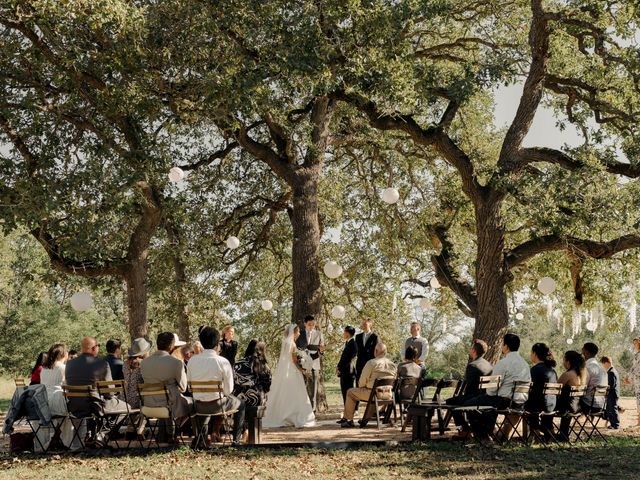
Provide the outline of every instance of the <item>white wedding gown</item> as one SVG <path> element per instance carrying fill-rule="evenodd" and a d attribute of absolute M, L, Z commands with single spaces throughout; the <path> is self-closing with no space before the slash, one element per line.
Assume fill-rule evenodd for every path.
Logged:
<path fill-rule="evenodd" d="M 293 336 L 295 325 L 291 324 L 285 328 L 285 336 L 281 350 L 280 357 L 273 379 L 271 388 L 267 398 L 266 409 L 262 424 L 266 428 L 289 427 L 310 427 L 315 425 L 315 416 L 308 395 L 304 379 L 301 373 L 293 362 L 292 355 L 296 348 Z"/>

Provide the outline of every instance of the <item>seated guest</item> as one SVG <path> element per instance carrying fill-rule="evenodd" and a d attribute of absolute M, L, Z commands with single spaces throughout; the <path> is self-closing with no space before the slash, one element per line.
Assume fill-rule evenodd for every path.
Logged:
<path fill-rule="evenodd" d="M 180 339 L 178 335 L 174 333 L 174 345 L 172 349 L 169 353 L 175 358 L 181 361 L 185 361 L 184 360 L 182 352 L 182 347 L 186 346 L 187 344 L 186 342 Z"/>
<path fill-rule="evenodd" d="M 183 362 L 170 354 L 175 348 L 176 335 L 170 332 L 162 332 L 157 337 L 157 351 L 152 354 L 142 361 L 140 367 L 144 383 L 163 383 L 167 386 L 171 411 L 179 427 L 190 414 L 192 409 L 192 399 L 183 395 L 187 388 L 187 378 Z M 154 407 L 166 407 L 166 399 L 162 396 L 151 395 L 145 398 L 145 406 Z"/>
<path fill-rule="evenodd" d="M 461 405 L 470 399 L 481 393 L 479 386 L 480 384 L 480 377 L 492 375 L 493 366 L 483 357 L 488 350 L 488 346 L 483 340 L 475 339 L 469 351 L 469 356 L 470 360 L 466 368 L 464 380 L 464 389 L 461 395 L 447 399 L 446 403 L 450 405 Z M 465 415 L 461 412 L 454 411 L 452 415 L 455 423 L 459 430 L 458 434 L 454 436 L 454 440 L 466 440 L 471 434 L 471 430 Z"/>
<path fill-rule="evenodd" d="M 505 356 L 495 365 L 492 375 L 501 375 L 501 382 L 498 389 L 487 389 L 486 393 L 478 395 L 464 402 L 464 405 L 490 406 L 499 409 L 506 408 L 510 403 L 513 395 L 513 403 L 521 405 L 527 401 L 527 394 L 519 393 L 513 394 L 514 387 L 516 382 L 529 382 L 531 378 L 528 363 L 519 355 L 520 339 L 516 334 L 506 334 L 503 339 L 502 352 Z M 469 418 L 474 435 L 480 441 L 488 440 L 494 428 L 497 417 L 495 412 L 481 413 L 473 413 Z"/>
<path fill-rule="evenodd" d="M 65 382 L 65 375 L 66 363 L 68 354 L 65 345 L 61 344 L 54 344 L 47 353 L 40 376 L 42 385 L 46 387 L 47 396 L 50 412 L 52 416 L 65 416 L 67 412 L 66 401 L 63 393 L 62 386 Z M 66 420 L 61 430 L 61 440 L 66 447 L 70 446 L 73 436 L 73 428 L 70 421 Z M 52 432 L 47 429 L 47 431 L 40 440 L 41 444 L 46 447 L 51 439 L 50 436 Z"/>
<path fill-rule="evenodd" d="M 620 397 L 620 382 L 619 375 L 616 369 L 613 367 L 611 359 L 608 357 L 604 356 L 599 360 L 603 367 L 607 371 L 608 379 L 608 384 L 609 388 L 607 396 L 606 411 L 606 416 L 609 423 L 609 429 L 617 430 L 620 426 L 620 422 L 618 402 Z"/>
<path fill-rule="evenodd" d="M 270 389 L 272 378 L 271 373 L 266 356 L 266 344 L 253 338 L 250 342 L 245 352 L 244 357 L 237 362 L 234 366 L 235 382 L 235 386 L 233 394 L 245 402 L 246 406 L 261 406 L 266 404 L 266 395 Z"/>
<path fill-rule="evenodd" d="M 84 337 L 81 343 L 81 354 L 76 358 L 67 362 L 65 372 L 66 384 L 72 386 L 79 386 L 94 385 L 98 381 L 112 380 L 109 364 L 103 359 L 98 357 L 99 345 L 94 337 Z M 110 395 L 102 397 L 94 390 L 90 401 L 84 398 L 70 398 L 68 402 L 69 412 L 78 417 L 84 417 L 100 411 L 101 405 L 106 413 L 126 411 L 126 406 L 124 401 Z M 95 436 L 94 440 L 97 446 L 104 441 L 105 431 L 98 431 Z"/>
<path fill-rule="evenodd" d="M 123 362 L 120 357 L 121 357 L 121 341 L 116 339 L 111 339 L 107 341 L 106 346 L 107 355 L 105 358 L 109 365 L 111 370 L 111 375 L 113 380 L 124 380 L 123 369 Z"/>
<path fill-rule="evenodd" d="M 238 345 L 234 339 L 235 331 L 232 325 L 226 325 L 222 330 L 222 339 L 220 343 L 220 355 L 225 358 L 229 361 L 232 367 L 235 363 L 237 353 Z"/>
<path fill-rule="evenodd" d="M 202 345 L 200 341 L 195 341 L 193 344 L 193 354 L 196 355 L 203 352 L 204 350 Z"/>
<path fill-rule="evenodd" d="M 563 385 L 562 394 L 557 398 L 556 410 L 560 413 L 578 413 L 580 410 L 580 401 L 579 397 L 572 397 L 569 395 L 570 391 L 570 387 L 587 385 L 587 373 L 584 358 L 577 351 L 568 351 L 564 353 L 563 361 L 563 365 L 566 370 L 557 381 Z M 560 426 L 560 438 L 564 440 L 568 439 L 570 420 L 569 418 L 562 418 Z"/>
<path fill-rule="evenodd" d="M 46 359 L 46 352 L 40 352 L 33 367 L 31 371 L 30 378 L 30 385 L 36 385 L 41 383 L 40 375 L 43 368 L 43 365 Z"/>
<path fill-rule="evenodd" d="M 148 357 L 152 346 L 151 342 L 144 338 L 136 338 L 133 342 L 127 353 L 127 360 L 123 367 L 123 374 L 125 382 L 126 392 L 126 399 L 130 406 L 135 409 L 140 409 L 140 400 L 137 391 L 137 385 L 143 382 L 142 372 L 140 367 L 143 360 Z"/>
<path fill-rule="evenodd" d="M 531 356 L 531 360 L 534 364 L 530 371 L 532 384 L 526 406 L 526 410 L 532 414 L 530 418 L 530 424 L 532 428 L 537 429 L 541 427 L 546 437 L 549 437 L 549 433 L 553 426 L 553 418 L 550 416 L 544 416 L 541 423 L 538 413 L 542 412 L 549 413 L 554 411 L 556 406 L 556 395 L 543 395 L 543 391 L 545 383 L 558 383 L 555 369 L 556 363 L 548 346 L 543 343 L 537 343 L 532 346 Z"/>
<path fill-rule="evenodd" d="M 596 344 L 589 342 L 583 345 L 582 354 L 585 359 L 585 366 L 588 378 L 587 389 L 582 400 L 582 411 L 600 411 L 604 407 L 605 397 L 594 397 L 595 387 L 608 385 L 608 377 L 606 371 L 598 361 L 596 357 L 599 350 Z"/>
<path fill-rule="evenodd" d="M 228 360 L 217 353 L 214 348 L 220 341 L 219 332 L 211 327 L 204 327 L 199 334 L 199 338 L 204 348 L 204 352 L 193 357 L 188 366 L 188 381 L 222 381 L 224 395 L 217 393 L 193 392 L 196 413 L 218 414 L 224 411 L 236 411 L 233 415 L 234 420 L 233 435 L 233 445 L 239 445 L 241 440 L 244 422 L 245 408 L 244 401 L 232 395 L 234 387 L 233 370 Z M 197 425 L 197 428 L 204 428 L 208 423 Z"/>
<path fill-rule="evenodd" d="M 78 355 L 78 354 L 77 350 L 71 349 L 70 351 L 69 349 L 67 361 L 71 360 L 77 357 Z"/>
<path fill-rule="evenodd" d="M 416 378 L 420 379 L 425 375 L 426 371 L 425 366 L 420 364 L 418 351 L 414 346 L 409 346 L 404 353 L 404 361 L 399 364 L 397 368 L 397 378 Z M 414 385 L 403 385 L 402 389 L 398 393 L 398 400 L 411 400 L 415 394 L 416 386 Z"/>
<path fill-rule="evenodd" d="M 194 349 L 192 344 L 186 344 L 180 348 L 181 352 L 181 355 L 186 368 L 190 359 L 191 359 L 194 354 Z"/>
<path fill-rule="evenodd" d="M 375 357 L 367 362 L 364 366 L 358 382 L 358 387 L 348 390 L 347 397 L 343 414 L 343 421 L 340 425 L 344 428 L 351 428 L 355 427 L 353 420 L 356 408 L 357 402 L 362 401 L 367 402 L 376 379 L 386 377 L 396 377 L 397 367 L 391 360 L 386 357 L 387 351 L 386 345 L 382 343 L 378 343 L 375 348 L 374 353 Z"/>

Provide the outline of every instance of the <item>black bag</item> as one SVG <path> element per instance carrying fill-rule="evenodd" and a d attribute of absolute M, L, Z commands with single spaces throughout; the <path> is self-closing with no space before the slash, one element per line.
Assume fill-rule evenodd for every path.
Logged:
<path fill-rule="evenodd" d="M 10 433 L 9 446 L 10 453 L 34 452 L 34 434 L 31 432 L 15 432 L 11 434 Z"/>

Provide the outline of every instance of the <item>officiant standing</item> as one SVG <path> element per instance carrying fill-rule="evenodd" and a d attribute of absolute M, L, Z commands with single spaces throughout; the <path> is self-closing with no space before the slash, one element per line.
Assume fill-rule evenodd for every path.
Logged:
<path fill-rule="evenodd" d="M 317 403 L 317 391 L 319 374 L 321 367 L 320 357 L 325 349 L 324 339 L 322 333 L 316 327 L 315 317 L 311 315 L 307 315 L 304 320 L 304 328 L 296 341 L 296 345 L 299 349 L 304 350 L 308 353 L 312 360 L 312 369 L 305 374 L 305 381 L 310 401 L 314 411 L 316 411 Z"/>
<path fill-rule="evenodd" d="M 418 355 L 417 363 L 424 366 L 425 361 L 429 351 L 429 346 L 427 340 L 421 336 L 421 325 L 415 321 L 410 324 L 410 330 L 411 336 L 405 340 L 401 346 L 400 352 L 401 360 L 408 347 L 412 347 L 416 348 Z"/>

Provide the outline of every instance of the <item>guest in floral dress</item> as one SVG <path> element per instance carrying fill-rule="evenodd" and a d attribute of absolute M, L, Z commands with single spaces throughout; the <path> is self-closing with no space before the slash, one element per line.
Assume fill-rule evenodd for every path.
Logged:
<path fill-rule="evenodd" d="M 123 371 L 126 391 L 126 400 L 133 410 L 140 408 L 140 402 L 137 390 L 137 385 L 143 382 L 140 366 L 142 360 L 148 356 L 152 346 L 152 343 L 144 338 L 138 338 L 133 341 L 131 348 L 128 351 L 128 358 L 123 367 Z"/>
<path fill-rule="evenodd" d="M 635 395 L 638 415 L 637 420 L 637 427 L 640 427 L 640 337 L 633 338 L 634 353 L 634 357 L 632 366 L 624 383 L 633 385 Z"/>
<path fill-rule="evenodd" d="M 266 402 L 266 393 L 269 392 L 271 384 L 271 372 L 266 357 L 266 344 L 253 338 L 250 342 L 243 358 L 234 365 L 234 380 L 235 386 L 234 391 L 234 395 L 243 400 L 247 406 L 263 406 Z"/>

